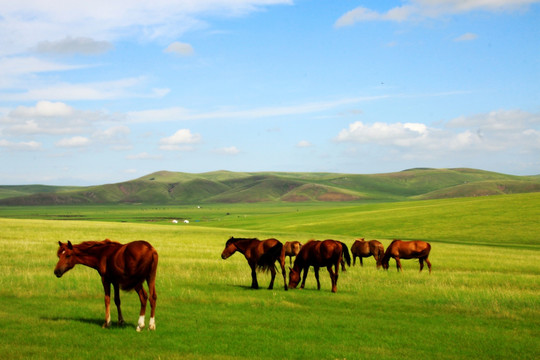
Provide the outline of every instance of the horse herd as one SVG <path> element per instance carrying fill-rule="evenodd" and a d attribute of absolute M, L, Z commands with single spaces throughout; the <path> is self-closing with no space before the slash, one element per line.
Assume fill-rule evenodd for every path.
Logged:
<path fill-rule="evenodd" d="M 60 242 L 57 254 L 59 260 L 53 272 L 58 278 L 78 264 L 93 268 L 100 274 L 105 294 L 105 319 L 104 328 L 111 327 L 110 302 L 111 284 L 114 289 L 114 301 L 118 311 L 118 323 L 123 326 L 124 322 L 120 306 L 120 290 L 134 290 L 138 293 L 141 305 L 138 323 L 136 330 L 141 331 L 145 326 L 145 313 L 148 299 L 151 306 L 151 313 L 148 329 L 155 330 L 155 311 L 157 299 L 155 285 L 158 256 L 157 251 L 147 241 L 136 241 L 124 244 L 106 239 L 102 241 L 88 241 L 75 245 L 70 242 L 64 243 Z M 280 264 L 285 290 L 297 287 L 303 270 L 302 282 L 300 288 L 304 288 L 309 268 L 313 266 L 318 289 L 320 290 L 319 271 L 320 267 L 327 267 L 332 283 L 332 292 L 337 292 L 337 283 L 340 264 L 345 269 L 345 262 L 351 266 L 351 256 L 345 243 L 334 240 L 311 240 L 303 245 L 296 241 L 283 244 L 277 239 L 236 238 L 232 237 L 226 242 L 221 258 L 226 259 L 238 251 L 244 255 L 251 269 L 252 282 L 251 287 L 255 289 L 259 287 L 257 279 L 257 270 L 271 271 L 271 281 L 268 289 L 273 289 L 276 272 L 276 262 Z M 422 241 L 410 241 L 394 240 L 385 251 L 383 245 L 377 240 L 367 241 L 360 239 L 355 241 L 351 247 L 354 265 L 358 256 L 361 264 L 364 257 L 374 256 L 378 268 L 388 269 L 390 258 L 394 258 L 398 271 L 402 270 L 400 259 L 419 259 L 421 272 L 425 261 L 431 274 L 431 264 L 428 259 L 431 247 L 429 243 Z M 292 266 L 292 256 L 296 256 L 293 267 L 289 267 L 289 282 L 287 286 L 285 260 L 288 255 Z M 147 282 L 149 295 L 143 287 L 143 281 Z"/>

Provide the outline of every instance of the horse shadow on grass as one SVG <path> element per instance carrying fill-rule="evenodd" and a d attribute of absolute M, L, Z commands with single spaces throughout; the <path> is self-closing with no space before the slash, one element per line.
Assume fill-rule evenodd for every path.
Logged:
<path fill-rule="evenodd" d="M 39 318 L 41 320 L 57 322 L 60 321 L 73 322 L 77 322 L 92 325 L 98 326 L 101 328 L 104 322 L 102 319 L 93 318 L 75 317 L 61 317 L 63 316 L 49 317 L 43 316 Z M 135 329 L 137 327 L 132 323 L 126 322 L 122 325 L 119 325 L 115 322 L 113 322 L 110 328 L 116 328 L 120 329 L 127 328 L 131 328 Z"/>

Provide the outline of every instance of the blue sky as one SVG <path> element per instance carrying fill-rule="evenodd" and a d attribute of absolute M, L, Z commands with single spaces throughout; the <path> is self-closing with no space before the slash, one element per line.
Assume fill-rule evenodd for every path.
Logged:
<path fill-rule="evenodd" d="M 217 170 L 330 172 L 367 174 L 398 171 L 414 167 L 469 167 L 519 175 L 540 174 L 540 0 L 428 0 L 372 1 L 245 0 L 65 1 L 0 0 L 0 184 L 91 185 L 124 181 L 162 170 L 197 173 Z"/>

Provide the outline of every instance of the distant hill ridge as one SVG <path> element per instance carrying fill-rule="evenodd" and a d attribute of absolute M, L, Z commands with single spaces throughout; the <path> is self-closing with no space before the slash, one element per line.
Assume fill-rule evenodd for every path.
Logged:
<path fill-rule="evenodd" d="M 217 171 L 197 174 L 180 172 L 160 171 L 130 181 L 87 187 L 59 187 L 38 185 L 18 186 L 0 186 L 0 205 L 110 204 L 127 203 L 154 204 L 248 203 L 257 202 L 363 201 L 396 201 L 478 196 L 517 193 L 540 192 L 540 176 L 516 176 L 467 168 L 443 169 L 416 168 L 392 173 L 364 175 L 358 174 L 282 172 L 241 172 Z"/>

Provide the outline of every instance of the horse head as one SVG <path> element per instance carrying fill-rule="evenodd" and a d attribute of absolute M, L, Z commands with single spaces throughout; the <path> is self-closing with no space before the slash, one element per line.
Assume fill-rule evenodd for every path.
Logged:
<path fill-rule="evenodd" d="M 289 267 L 290 270 L 289 275 L 289 283 L 288 287 L 293 289 L 297 287 L 297 286 L 300 281 L 300 271 L 296 271 L 295 269 Z"/>
<path fill-rule="evenodd" d="M 73 247 L 72 243 L 68 240 L 69 241 L 65 244 L 59 241 L 59 248 L 57 254 L 59 260 L 54 270 L 55 275 L 59 278 L 66 272 L 73 268 L 76 264 L 75 259 L 73 252 Z"/>
<path fill-rule="evenodd" d="M 236 252 L 237 249 L 235 241 L 238 240 L 233 237 L 231 237 L 226 243 L 225 247 L 221 255 L 221 258 L 225 260 Z"/>

